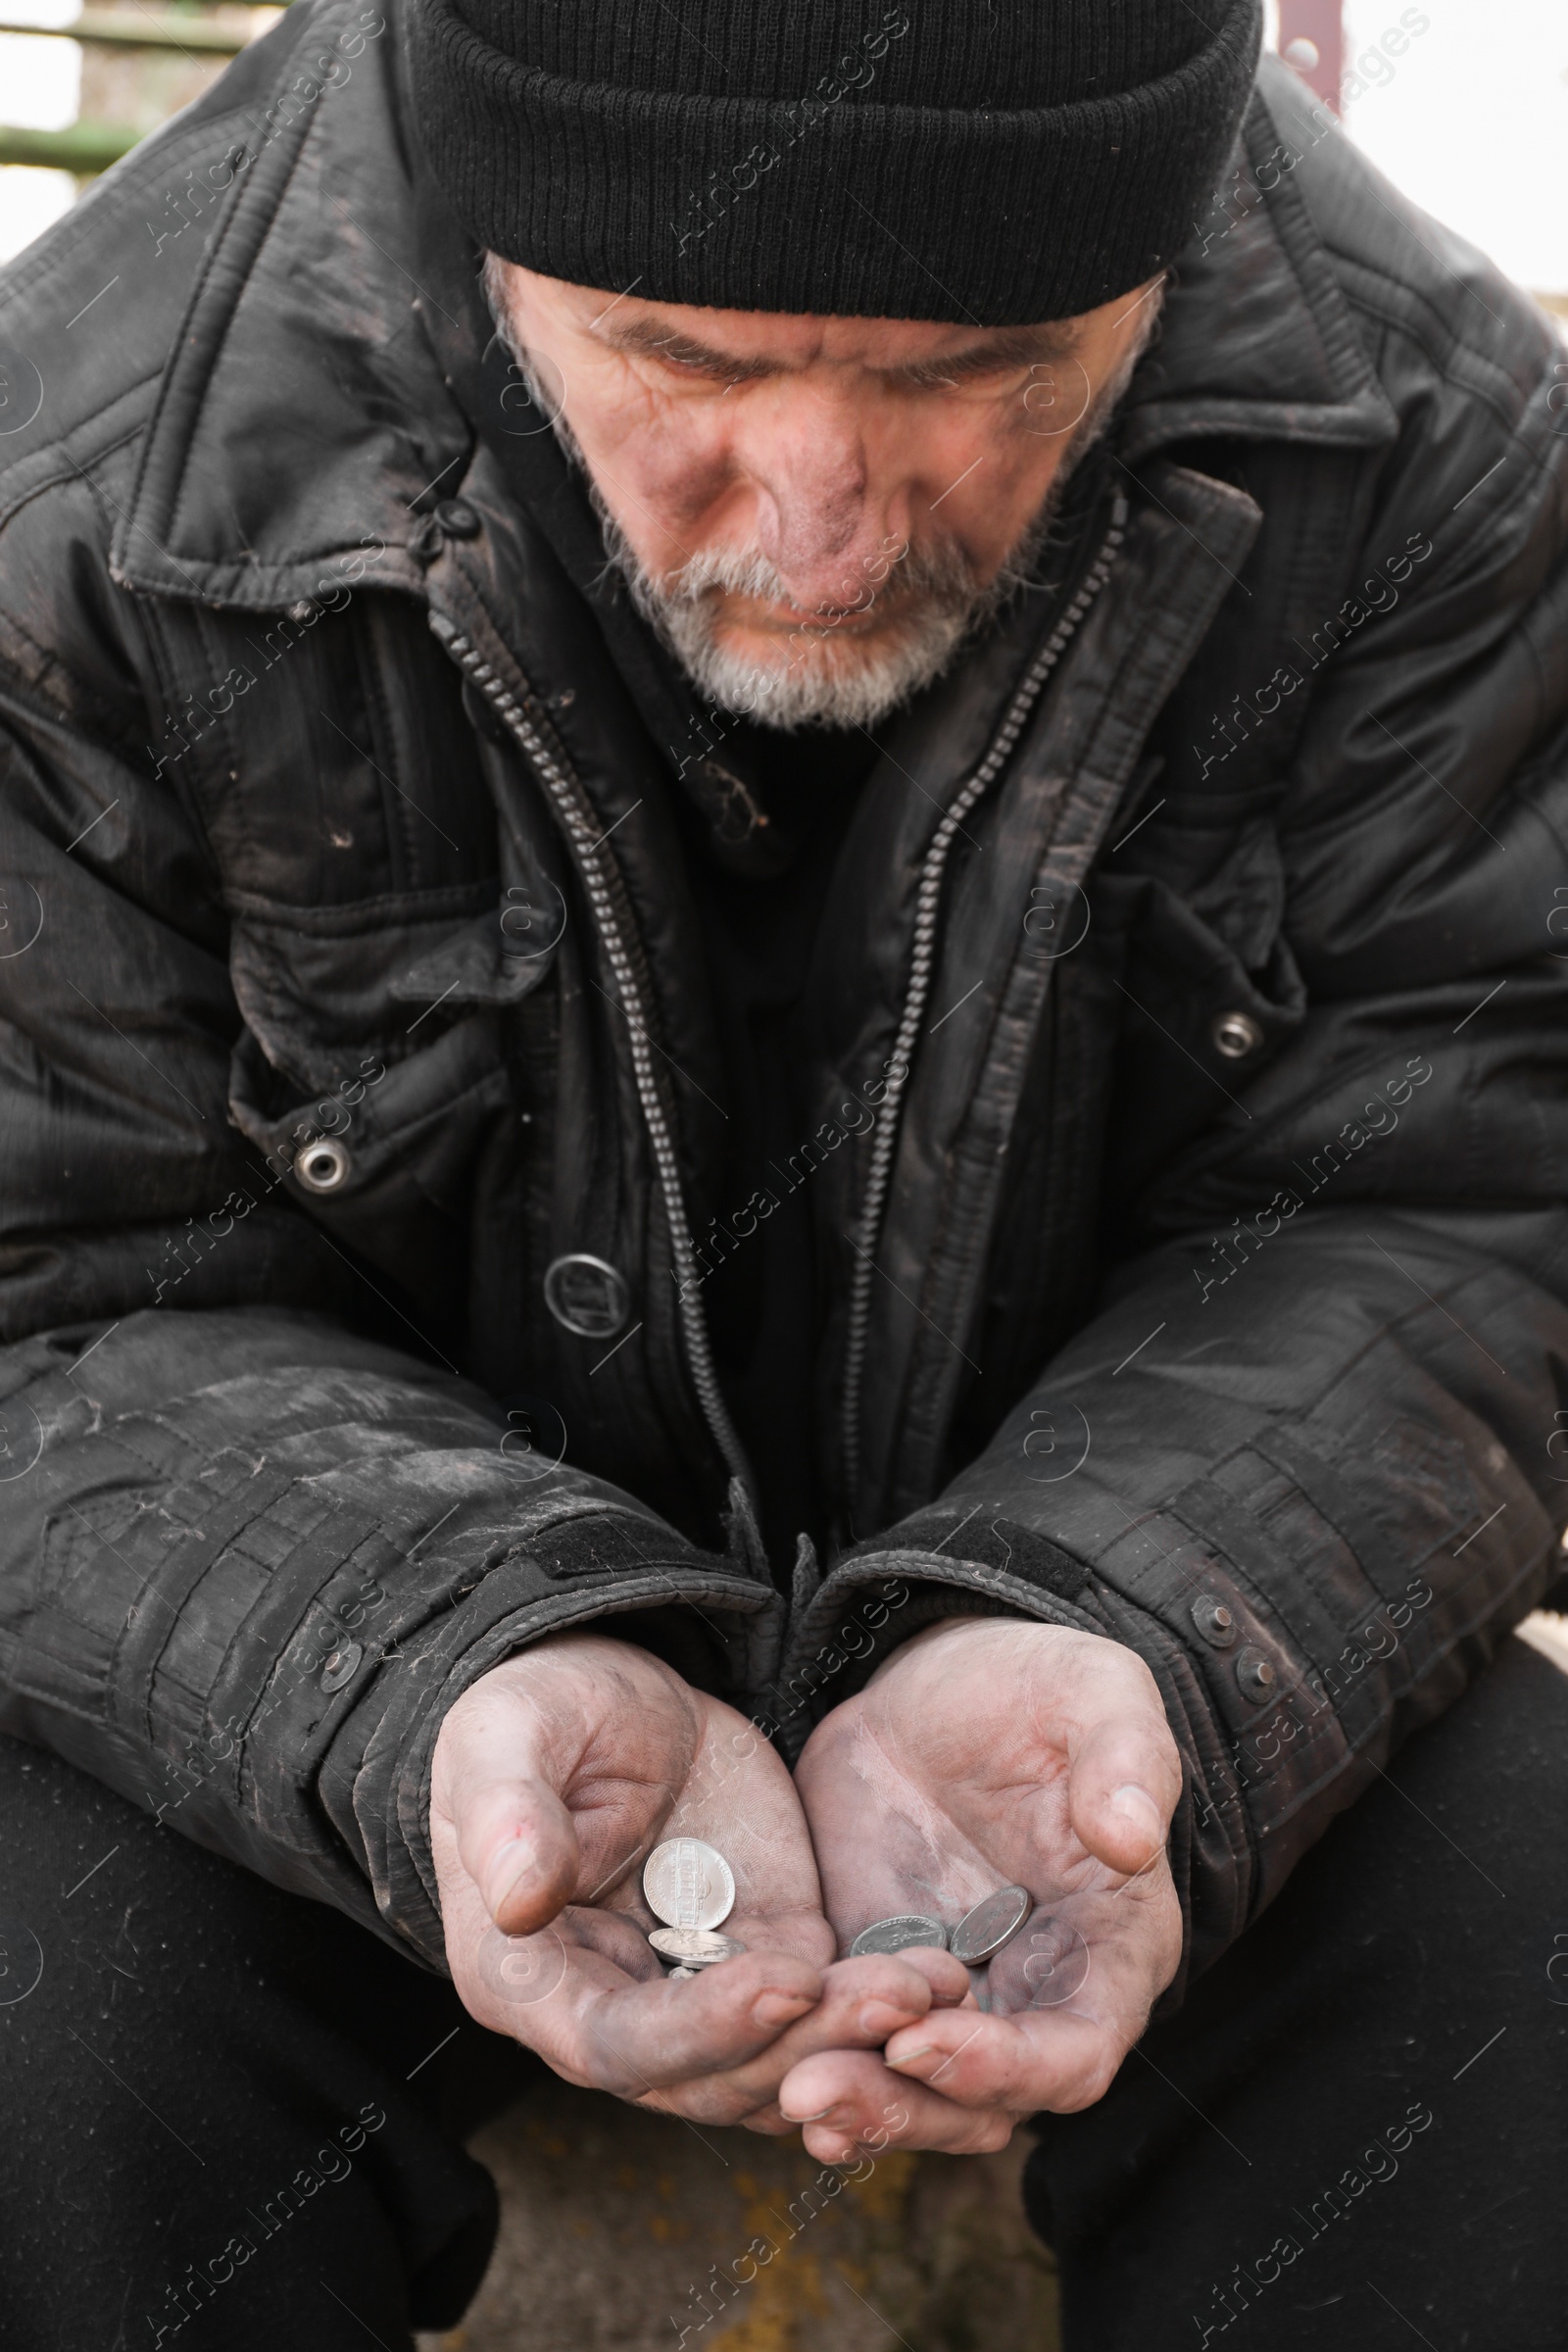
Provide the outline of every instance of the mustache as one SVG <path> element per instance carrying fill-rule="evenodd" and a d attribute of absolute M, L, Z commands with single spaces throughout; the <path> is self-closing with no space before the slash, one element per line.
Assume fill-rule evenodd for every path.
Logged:
<path fill-rule="evenodd" d="M 725 547 L 699 550 L 658 583 L 661 601 L 669 607 L 695 609 L 719 594 L 736 595 L 796 609 L 803 629 L 830 635 L 840 620 L 860 616 L 880 606 L 888 615 L 916 603 L 934 613 L 967 612 L 981 587 L 973 566 L 954 540 L 940 540 L 923 545 L 904 541 L 898 556 L 884 551 L 863 560 L 858 578 L 852 565 L 843 581 L 840 601 L 822 600 L 812 607 L 800 606 L 775 564 L 760 549 Z"/>

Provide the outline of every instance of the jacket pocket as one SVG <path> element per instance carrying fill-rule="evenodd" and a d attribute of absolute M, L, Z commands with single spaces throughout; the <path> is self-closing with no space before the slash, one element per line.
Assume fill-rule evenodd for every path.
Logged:
<path fill-rule="evenodd" d="M 503 1024 L 553 969 L 559 930 L 550 938 L 547 908 L 528 908 L 521 919 L 491 884 L 342 908 L 300 908 L 250 899 L 232 902 L 231 973 L 245 1025 L 230 1055 L 229 1118 L 262 1154 L 283 1197 L 363 1259 L 383 1270 L 443 1327 L 466 1288 L 466 1238 L 476 1168 L 514 1102 Z M 524 940 L 524 953 L 511 953 L 514 932 Z"/>
<path fill-rule="evenodd" d="M 230 973 L 239 1009 L 262 1055 L 296 1100 L 333 1088 L 369 1054 L 390 1065 L 418 1058 L 444 1032 L 477 1007 L 500 1009 L 517 1004 L 538 987 L 553 966 L 566 912 L 489 883 L 365 902 L 349 907 L 297 906 L 231 893 Z"/>

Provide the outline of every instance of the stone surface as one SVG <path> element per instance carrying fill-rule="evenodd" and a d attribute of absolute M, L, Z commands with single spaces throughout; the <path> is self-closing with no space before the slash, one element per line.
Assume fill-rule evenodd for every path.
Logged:
<path fill-rule="evenodd" d="M 1018 2182 L 1029 2135 L 1001 2156 L 964 2158 L 890 2153 L 870 2158 L 858 2181 L 812 2162 L 799 2142 L 674 2122 L 550 2080 L 470 2144 L 495 2175 L 504 2199 L 501 2242 L 477 2299 L 458 2330 L 418 2338 L 420 2352 L 1058 2352 L 1054 2278 L 1050 2257 L 1024 2224 Z"/>

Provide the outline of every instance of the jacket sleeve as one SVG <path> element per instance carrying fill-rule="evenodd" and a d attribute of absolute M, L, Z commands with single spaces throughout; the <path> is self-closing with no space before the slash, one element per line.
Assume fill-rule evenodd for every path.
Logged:
<path fill-rule="evenodd" d="M 52 1748 L 186 1834 L 284 1886 L 333 1903 L 432 1968 L 445 1967 L 426 1822 L 431 1747 L 447 1707 L 479 1673 L 545 1632 L 605 1619 L 712 1690 L 743 1691 L 771 1669 L 777 1603 L 756 1568 L 697 1550 L 625 1494 L 552 1463 L 476 1388 L 380 1338 L 358 1337 L 366 1295 L 345 1256 L 290 1199 L 286 1167 L 264 1167 L 227 1121 L 230 1052 L 242 1028 L 229 983 L 225 926 L 195 823 L 126 735 L 127 679 L 5 664 L 12 624 L 0 616 L 0 1729 Z M 81 629 L 82 661 L 112 669 L 117 617 Z"/>
<path fill-rule="evenodd" d="M 1384 608 L 1326 635 L 1277 828 L 1283 917 L 1251 1007 L 1271 1046 L 1254 1077 L 1224 1067 L 1186 1146 L 1164 1156 L 1135 1208 L 1142 1249 L 1113 1274 L 1099 1309 L 939 1500 L 841 1560 L 795 1628 L 782 1685 L 797 1730 L 920 1622 L 955 1609 L 1007 1610 L 1095 1631 L 1135 1646 L 1155 1673 L 1184 1758 L 1186 1788 L 1170 1846 L 1189 1928 L 1182 1984 L 1245 1930 L 1333 1817 L 1368 1787 L 1410 1732 L 1450 1704 L 1560 1574 L 1568 1481 L 1568 466 L 1557 361 L 1488 378 L 1488 398 L 1407 351 L 1386 356 L 1390 381 L 1406 386 L 1404 431 L 1384 471 L 1366 550 L 1427 550 L 1374 591 Z M 1136 1041 L 1146 1076 L 1162 1034 L 1183 1051 L 1172 1084 L 1194 1084 L 1202 1035 L 1185 1039 L 1175 991 Z"/>

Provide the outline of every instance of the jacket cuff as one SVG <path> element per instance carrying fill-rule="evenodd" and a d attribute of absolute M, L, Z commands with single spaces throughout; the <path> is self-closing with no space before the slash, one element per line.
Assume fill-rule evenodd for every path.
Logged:
<path fill-rule="evenodd" d="M 737 1573 L 736 1564 L 691 1546 L 634 1515 L 596 1510 L 559 1523 L 484 1573 L 460 1602 L 375 1661 L 373 1706 L 348 1711 L 322 1761 L 318 1783 L 319 1800 L 369 1880 L 380 1921 L 432 1971 L 448 1973 L 429 1828 L 433 1750 L 448 1710 L 481 1675 L 548 1635 L 578 1628 L 620 1637 L 654 1652 L 696 1687 L 735 1699 L 766 1678 L 777 1654 L 779 1602 L 766 1588 Z"/>
<path fill-rule="evenodd" d="M 797 1614 L 780 1673 L 770 1695 L 773 1736 L 793 1763 L 817 1720 L 862 1688 L 877 1666 L 923 1627 L 946 1617 L 1012 1615 L 1103 1633 L 1105 1627 L 1078 1601 L 1090 1583 L 1087 1566 L 1048 1538 L 996 1516 L 933 1505 L 842 1556 L 812 1595 L 797 1593 Z"/>

